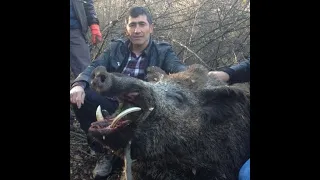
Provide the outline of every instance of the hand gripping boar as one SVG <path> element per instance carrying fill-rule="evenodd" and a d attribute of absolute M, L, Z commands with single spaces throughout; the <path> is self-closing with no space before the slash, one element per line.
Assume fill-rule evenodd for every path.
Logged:
<path fill-rule="evenodd" d="M 211 76 L 207 76 L 208 70 L 202 66 L 196 64 L 190 66 L 185 72 L 156 77 L 160 81 L 154 82 L 145 82 L 135 78 L 108 73 L 104 68 L 98 67 L 93 74 L 93 88 L 99 93 L 108 92 L 120 98 L 127 107 L 135 107 L 124 110 L 128 112 L 114 118 L 92 123 L 89 131 L 90 135 L 105 146 L 111 149 L 120 157 L 124 157 L 124 150 L 128 144 L 132 144 L 129 153 L 132 159 L 132 179 L 141 180 L 237 180 L 239 170 L 244 162 L 250 157 L 250 94 L 246 91 L 235 86 L 229 86 Z M 125 179 L 123 174 L 121 179 Z"/>

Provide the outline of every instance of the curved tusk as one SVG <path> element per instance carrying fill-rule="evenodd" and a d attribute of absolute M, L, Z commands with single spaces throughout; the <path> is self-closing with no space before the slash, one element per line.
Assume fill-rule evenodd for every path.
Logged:
<path fill-rule="evenodd" d="M 104 120 L 101 109 L 101 108 L 100 104 L 97 108 L 96 113 L 96 117 L 97 121 L 103 121 Z"/>
<path fill-rule="evenodd" d="M 137 111 L 139 111 L 142 109 L 139 107 L 132 107 L 130 108 L 129 108 L 125 110 L 115 117 L 111 125 L 109 125 L 113 128 L 117 122 L 118 121 L 123 117 L 130 113 Z"/>

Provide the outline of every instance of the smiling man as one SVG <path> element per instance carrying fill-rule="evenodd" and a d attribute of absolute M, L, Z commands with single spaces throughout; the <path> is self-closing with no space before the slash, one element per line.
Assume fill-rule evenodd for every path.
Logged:
<path fill-rule="evenodd" d="M 152 23 L 151 18 L 146 15 L 138 15 L 140 11 L 136 12 L 138 16 L 136 17 L 129 16 L 129 17 L 126 23 L 126 31 L 129 38 L 132 44 L 132 50 L 134 54 L 139 55 L 146 48 L 148 44 L 150 39 L 150 35 L 153 31 L 154 26 Z"/>
<path fill-rule="evenodd" d="M 71 86 L 70 95 L 70 101 L 74 110 L 76 118 L 80 124 L 80 126 L 87 134 L 91 123 L 97 120 L 95 114 L 98 105 L 101 105 L 101 108 L 107 110 L 110 115 L 114 113 L 119 104 L 114 98 L 107 95 L 105 98 L 90 88 L 91 79 L 91 75 L 94 69 L 99 66 L 104 66 L 108 72 L 116 72 L 143 80 L 146 80 L 147 70 L 148 67 L 155 66 L 159 67 L 168 74 L 186 70 L 186 66 L 180 61 L 172 49 L 170 44 L 163 42 L 157 42 L 151 39 L 151 35 L 154 27 L 151 16 L 145 8 L 141 7 L 134 7 L 129 10 L 126 20 L 125 18 L 127 39 L 118 39 L 111 42 L 110 47 L 105 50 L 103 54 L 91 63 L 74 81 Z M 88 138 L 89 147 L 97 154 L 97 163 L 93 172 L 94 178 L 104 177 L 108 176 L 112 169 L 113 155 L 101 147 L 101 145 Z"/>

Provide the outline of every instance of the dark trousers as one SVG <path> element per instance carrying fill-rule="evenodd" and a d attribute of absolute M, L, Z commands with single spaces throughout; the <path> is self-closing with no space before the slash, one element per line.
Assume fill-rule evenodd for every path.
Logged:
<path fill-rule="evenodd" d="M 89 46 L 88 45 L 80 29 L 70 29 L 70 66 L 75 78 L 91 63 Z"/>
<path fill-rule="evenodd" d="M 85 92 L 85 96 L 84 105 L 83 103 L 81 107 L 79 110 L 76 104 L 72 104 L 73 109 L 77 120 L 78 120 L 80 124 L 80 128 L 87 134 L 90 126 L 92 122 L 96 121 L 96 110 L 99 104 L 101 107 L 101 109 L 104 109 L 108 111 L 110 115 L 113 114 L 118 106 L 118 102 L 116 101 L 102 96 L 91 89 L 86 87 Z M 88 139 L 88 143 L 91 149 L 95 151 L 96 152 L 100 153 L 104 152 L 103 148 L 100 144 L 95 141 L 92 141 L 87 135 Z"/>

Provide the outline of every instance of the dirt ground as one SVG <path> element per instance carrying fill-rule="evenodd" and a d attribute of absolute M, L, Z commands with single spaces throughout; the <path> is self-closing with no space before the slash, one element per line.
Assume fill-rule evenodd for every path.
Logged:
<path fill-rule="evenodd" d="M 80 129 L 79 124 L 76 120 L 70 126 L 70 179 L 73 180 L 93 180 L 92 173 L 92 171 L 95 165 L 95 158 L 94 156 L 90 154 L 90 150 L 88 145 L 87 144 L 86 137 L 83 131 Z"/>

